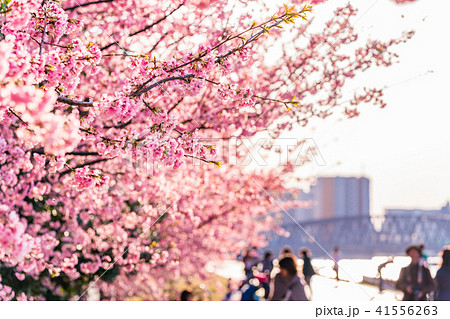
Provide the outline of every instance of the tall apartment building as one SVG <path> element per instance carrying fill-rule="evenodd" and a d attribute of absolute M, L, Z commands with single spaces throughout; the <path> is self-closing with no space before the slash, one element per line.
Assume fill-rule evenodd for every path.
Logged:
<path fill-rule="evenodd" d="M 359 178 L 355 177 L 320 177 L 315 185 L 311 187 L 311 191 L 313 202 L 313 219 L 321 219 L 341 217 L 370 215 L 369 187 L 370 183 L 369 179 L 364 177 Z"/>
<path fill-rule="evenodd" d="M 283 220 L 284 224 L 329 218 L 353 216 L 366 216 L 370 214 L 369 187 L 370 182 L 368 178 L 363 177 L 359 178 L 353 177 L 320 177 L 315 185 L 311 186 L 310 191 L 305 193 L 301 191 L 291 194 L 285 194 L 283 200 L 295 200 L 301 202 L 306 203 L 308 207 L 299 207 L 288 209 L 288 215 L 284 213 Z"/>

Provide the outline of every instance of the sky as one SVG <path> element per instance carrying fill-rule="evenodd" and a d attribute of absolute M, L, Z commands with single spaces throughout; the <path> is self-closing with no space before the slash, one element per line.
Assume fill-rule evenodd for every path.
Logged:
<path fill-rule="evenodd" d="M 368 176 L 371 180 L 371 214 L 382 214 L 385 208 L 415 208 L 434 209 L 439 208 L 450 199 L 450 104 L 448 96 L 450 92 L 450 33 L 450 20 L 448 16 L 450 9 L 450 0 L 419 0 L 415 3 L 404 5 L 394 5 L 390 0 L 355 0 L 350 2 L 359 9 L 354 25 L 355 29 L 363 36 L 379 39 L 387 39 L 400 36 L 402 32 L 413 29 L 417 32 L 412 39 L 395 50 L 400 56 L 399 63 L 390 67 L 371 70 L 360 76 L 348 87 L 351 95 L 352 87 L 361 87 L 368 85 L 380 87 L 389 86 L 385 91 L 386 108 L 381 109 L 368 105 L 360 108 L 361 114 L 358 118 L 340 120 L 335 117 L 319 121 L 312 126 L 305 128 L 298 127 L 294 130 L 293 135 L 313 138 L 326 164 L 322 166 L 314 165 L 309 169 L 313 176 Z M 314 14 L 318 17 L 340 3 L 345 4 L 349 1 L 332 0 L 328 4 L 316 6 Z"/>

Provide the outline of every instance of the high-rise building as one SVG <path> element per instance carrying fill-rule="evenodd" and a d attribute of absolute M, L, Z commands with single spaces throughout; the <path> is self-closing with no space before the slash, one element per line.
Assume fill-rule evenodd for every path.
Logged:
<path fill-rule="evenodd" d="M 370 182 L 368 178 L 363 177 L 359 178 L 355 177 L 320 177 L 315 185 L 311 186 L 311 192 L 313 200 L 313 219 L 319 219 L 356 216 L 365 216 L 370 214 L 369 186 Z"/>
<path fill-rule="evenodd" d="M 319 177 L 315 185 L 312 185 L 309 192 L 300 191 L 292 193 L 285 194 L 283 200 L 297 201 L 303 203 L 301 206 L 289 209 L 286 214 L 283 214 L 283 224 L 291 224 L 297 222 L 301 222 L 320 219 L 345 217 L 354 216 L 368 216 L 370 212 L 369 187 L 370 182 L 368 178 L 363 177 L 359 178 L 355 177 Z"/>

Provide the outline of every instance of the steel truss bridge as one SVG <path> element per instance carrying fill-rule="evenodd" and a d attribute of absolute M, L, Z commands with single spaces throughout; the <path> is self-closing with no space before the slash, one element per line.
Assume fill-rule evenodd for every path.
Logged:
<path fill-rule="evenodd" d="M 450 215 L 439 214 L 440 215 L 406 216 L 402 215 L 378 216 L 365 216 L 347 217 L 298 222 L 294 222 L 283 225 L 289 236 L 285 237 L 276 235 L 269 236 L 270 248 L 274 250 L 276 255 L 283 246 L 290 245 L 297 254 L 299 247 L 308 247 L 316 257 L 327 256 L 324 250 L 331 253 L 333 247 L 338 246 L 346 257 L 370 257 L 376 255 L 404 255 L 406 246 L 423 243 L 427 252 L 431 254 L 437 254 L 444 245 L 450 245 Z"/>

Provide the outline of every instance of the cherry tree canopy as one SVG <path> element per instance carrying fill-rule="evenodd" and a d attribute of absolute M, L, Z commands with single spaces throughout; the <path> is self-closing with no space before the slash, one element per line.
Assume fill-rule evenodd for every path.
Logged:
<path fill-rule="evenodd" d="M 358 105 L 368 102 L 384 108 L 382 89 L 366 88 L 349 100 L 341 92 L 347 80 L 374 66 L 390 66 L 397 56 L 390 47 L 407 40 L 413 33 L 385 42 L 373 40 L 360 44 L 352 23 L 357 11 L 350 5 L 339 8 L 319 32 L 308 32 L 313 14 L 311 6 L 325 1 L 297 1 L 269 14 L 264 1 L 181 0 L 177 1 L 143 0 L 71 0 L 65 1 L 1 0 L 0 67 L 0 299 L 7 300 L 86 298 L 85 290 L 97 283 L 103 295 L 124 298 L 142 292 L 157 298 L 166 298 L 161 292 L 167 281 L 195 274 L 204 275 L 203 267 L 208 261 L 227 257 L 250 245 L 264 245 L 264 231 L 273 228 L 273 217 L 267 212 L 278 209 L 271 196 L 283 191 L 283 176 L 293 167 L 249 172 L 218 157 L 213 140 L 250 137 L 270 127 L 273 138 L 299 124 L 306 125 L 311 118 L 324 118 L 337 111 L 349 117 L 358 116 Z M 141 286 L 138 282 L 147 282 L 148 291 Z M 279 57 L 268 59 L 275 50 Z"/>

